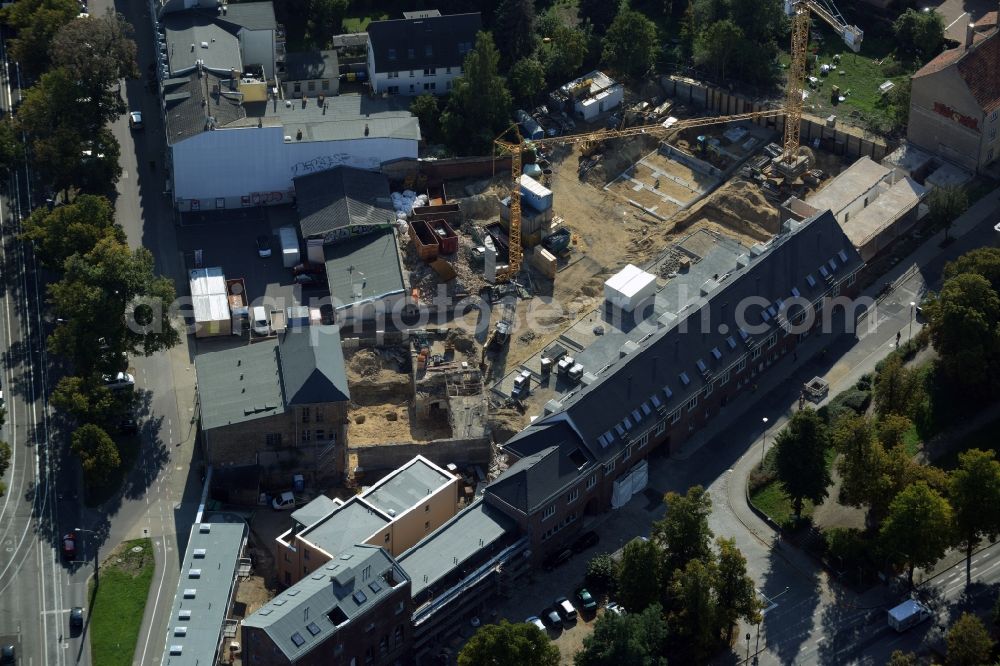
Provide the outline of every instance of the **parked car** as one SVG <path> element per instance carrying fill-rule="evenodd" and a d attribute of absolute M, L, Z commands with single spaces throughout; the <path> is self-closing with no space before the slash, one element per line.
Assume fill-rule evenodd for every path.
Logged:
<path fill-rule="evenodd" d="M 573 553 L 572 549 L 562 549 L 564 550 L 554 552 L 544 560 L 543 567 L 546 571 L 550 571 L 561 565 L 567 561 L 572 557 Z"/>
<path fill-rule="evenodd" d="M 4 644 L 0 649 L 0 664 L 5 665 L 3 666 L 17 664 L 15 645 L 11 644 Z"/>
<path fill-rule="evenodd" d="M 129 115 L 129 125 L 130 129 L 135 130 L 141 130 L 144 128 L 143 119 L 141 111 L 132 111 Z"/>
<path fill-rule="evenodd" d="M 544 633 L 546 630 L 546 626 L 544 622 L 537 616 L 529 616 L 524 622 L 535 626 Z"/>
<path fill-rule="evenodd" d="M 73 607 L 70 612 L 69 621 L 71 629 L 78 630 L 83 627 L 83 611 L 82 607 Z"/>
<path fill-rule="evenodd" d="M 264 306 L 253 306 L 251 310 L 251 324 L 253 332 L 260 336 L 267 336 L 271 334 L 270 321 Z"/>
<path fill-rule="evenodd" d="M 271 504 L 273 509 L 278 511 L 294 509 L 296 504 L 295 498 L 292 492 L 286 492 L 281 493 L 279 496 L 273 498 Z"/>
<path fill-rule="evenodd" d="M 325 275 L 326 271 L 325 265 L 323 264 L 307 262 L 303 262 L 293 267 L 293 275 L 297 276 L 302 274 L 319 275 Z"/>
<path fill-rule="evenodd" d="M 606 611 L 620 616 L 626 614 L 625 609 L 619 604 L 617 602 L 609 601 L 606 605 Z"/>
<path fill-rule="evenodd" d="M 558 611 L 554 608 L 550 608 L 543 611 L 542 620 L 545 626 L 550 628 L 557 629 L 561 627 L 561 617 Z"/>
<path fill-rule="evenodd" d="M 560 617 L 565 624 L 573 624 L 577 619 L 578 614 L 576 609 L 566 597 L 559 597 L 554 601 L 554 605 Z"/>
<path fill-rule="evenodd" d="M 138 432 L 138 423 L 133 417 L 125 417 L 120 420 L 118 424 L 118 431 L 123 434 L 134 434 Z"/>
<path fill-rule="evenodd" d="M 295 282 L 301 286 L 306 287 L 321 287 L 326 285 L 326 281 L 323 275 L 319 275 L 311 273 L 301 273 L 294 276 Z"/>
<path fill-rule="evenodd" d="M 578 554 L 595 545 L 599 542 L 599 535 L 593 531 L 589 531 L 580 535 L 573 543 L 571 547 L 574 553 Z"/>
<path fill-rule="evenodd" d="M 115 375 L 104 375 L 103 379 L 106 387 L 111 390 L 119 390 L 133 388 L 135 384 L 134 376 L 126 372 L 119 372 Z"/>
<path fill-rule="evenodd" d="M 256 241 L 257 251 L 259 257 L 266 258 L 271 256 L 271 237 L 268 235 L 258 235 Z"/>
<path fill-rule="evenodd" d="M 576 601 L 581 609 L 588 612 L 595 611 L 597 607 L 597 602 L 586 588 L 579 588 L 575 594 Z"/>
<path fill-rule="evenodd" d="M 76 556 L 76 536 L 74 532 L 70 532 L 65 534 L 62 539 L 62 555 L 67 560 L 74 560 Z"/>

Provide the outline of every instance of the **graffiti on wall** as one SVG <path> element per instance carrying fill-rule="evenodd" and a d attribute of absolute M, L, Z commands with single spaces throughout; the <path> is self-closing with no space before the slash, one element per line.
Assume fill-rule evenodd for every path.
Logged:
<path fill-rule="evenodd" d="M 933 107 L 935 112 L 943 116 L 974 130 L 978 130 L 978 119 L 962 114 L 946 104 L 939 102 L 935 102 Z"/>
<path fill-rule="evenodd" d="M 271 192 L 255 192 L 249 195 L 245 195 L 241 196 L 241 205 L 245 207 L 257 205 L 272 205 L 281 203 L 284 200 L 285 194 L 279 191 L 273 191 Z"/>
<path fill-rule="evenodd" d="M 378 168 L 380 164 L 379 159 L 374 157 L 366 158 L 360 158 L 349 153 L 338 153 L 333 155 L 321 156 L 296 163 L 291 166 L 292 178 L 334 168 L 338 166 L 347 165 L 356 166 L 360 168 Z"/>

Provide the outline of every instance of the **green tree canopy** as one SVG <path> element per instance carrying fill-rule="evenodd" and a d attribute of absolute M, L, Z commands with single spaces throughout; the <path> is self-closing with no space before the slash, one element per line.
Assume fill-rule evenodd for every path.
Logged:
<path fill-rule="evenodd" d="M 596 620 L 593 633 L 583 639 L 583 647 L 574 657 L 574 666 L 605 666 L 611 664 L 635 666 L 666 666 L 666 659 L 660 656 L 667 633 L 661 606 L 657 603 L 650 606 L 640 613 L 632 613 L 622 616 L 615 613 L 605 613 Z"/>
<path fill-rule="evenodd" d="M 954 261 L 947 263 L 944 269 L 944 276 L 946 280 L 967 273 L 976 273 L 988 280 L 995 291 L 1000 289 L 1000 248 L 994 247 L 982 247 L 967 252 Z"/>
<path fill-rule="evenodd" d="M 887 666 L 917 666 L 917 659 L 915 654 L 911 652 L 905 653 L 901 650 L 896 650 L 891 654 L 890 659 L 887 663 Z"/>
<path fill-rule="evenodd" d="M 614 591 L 618 575 L 618 564 L 609 553 L 601 553 L 593 557 L 587 564 L 586 577 L 586 581 L 591 590 L 598 593 L 606 592 L 610 593 Z"/>
<path fill-rule="evenodd" d="M 85 479 L 91 483 L 101 483 L 120 467 L 121 461 L 119 452 L 113 440 L 102 428 L 93 424 L 85 424 L 76 429 L 71 436 L 71 451 L 79 457 L 84 471 Z"/>
<path fill-rule="evenodd" d="M 581 21 L 589 22 L 598 34 L 603 34 L 606 32 L 618 13 L 620 5 L 620 0 L 579 0 L 578 7 L 578 16 Z"/>
<path fill-rule="evenodd" d="M 683 658 L 681 663 L 707 663 L 709 656 L 713 655 L 719 644 L 718 628 L 719 606 L 715 590 L 717 575 L 716 565 L 712 557 L 690 560 L 684 568 L 675 572 L 672 579 L 670 594 L 672 610 L 668 618 L 668 625 L 671 630 L 671 643 Z"/>
<path fill-rule="evenodd" d="M 947 638 L 947 666 L 981 666 L 990 663 L 994 642 L 983 623 L 977 616 L 964 612 L 948 631 Z"/>
<path fill-rule="evenodd" d="M 525 623 L 512 624 L 502 619 L 499 624 L 485 624 L 479 628 L 458 654 L 458 666 L 559 666 L 559 650 L 546 634 L 533 625 Z"/>
<path fill-rule="evenodd" d="M 875 377 L 873 400 L 876 412 L 883 416 L 891 414 L 901 415 L 909 418 L 915 414 L 918 405 L 925 397 L 922 380 L 918 371 L 904 367 L 900 354 L 890 354 Z"/>
<path fill-rule="evenodd" d="M 893 24 L 893 28 L 897 45 L 901 51 L 915 55 L 920 61 L 925 62 L 939 53 L 944 43 L 945 29 L 944 23 L 941 13 L 934 11 L 918 11 L 914 9 L 908 9 L 897 17 Z"/>
<path fill-rule="evenodd" d="M 1000 366 L 1000 297 L 985 277 L 976 273 L 963 273 L 946 280 L 939 295 L 926 306 L 932 342 L 941 359 L 941 367 L 954 386 L 962 386 L 967 399 L 978 395 L 983 399 L 993 395 L 997 382 L 996 374 Z"/>
<path fill-rule="evenodd" d="M 12 452 L 10 446 L 7 442 L 0 441 L 0 479 L 3 477 L 9 467 Z M 6 486 L 4 482 L 0 480 L 0 498 L 6 493 Z"/>
<path fill-rule="evenodd" d="M 11 172 L 24 157 L 22 144 L 15 125 L 11 118 L 6 116 L 0 119 L 0 172 L 5 174 Z"/>
<path fill-rule="evenodd" d="M 562 85 L 573 79 L 579 72 L 588 54 L 589 35 L 585 30 L 573 28 L 559 24 L 552 33 L 550 43 L 541 49 L 547 79 L 553 86 Z"/>
<path fill-rule="evenodd" d="M 608 29 L 603 41 L 602 61 L 610 67 L 613 71 L 630 78 L 637 79 L 647 74 L 656 62 L 659 46 L 655 24 L 643 14 L 630 8 L 627 2 L 622 2 L 618 13 Z"/>
<path fill-rule="evenodd" d="M 770 84 L 775 78 L 774 62 L 779 52 L 778 41 L 787 35 L 787 24 L 781 0 L 692 0 L 682 26 L 682 38 L 685 52 L 693 55 L 695 62 L 710 69 L 718 76 L 732 77 L 754 85 Z"/>
<path fill-rule="evenodd" d="M 496 8 L 492 32 L 498 37 L 496 44 L 501 56 L 501 62 L 504 69 L 509 69 L 511 65 L 521 59 L 529 57 L 535 49 L 535 25 L 536 21 L 534 0 L 501 0 Z"/>
<path fill-rule="evenodd" d="M 54 37 L 61 27 L 76 19 L 80 11 L 78 0 L 18 0 L 3 10 L 3 21 L 14 29 L 16 36 L 8 42 L 12 58 L 30 75 L 39 75 L 50 66 L 49 47 Z"/>
<path fill-rule="evenodd" d="M 737 547 L 734 539 L 727 539 L 720 537 L 715 541 L 719 550 L 715 586 L 718 609 L 715 623 L 720 638 L 727 643 L 731 642 L 738 620 L 742 619 L 751 624 L 759 623 L 762 619 L 760 602 L 753 579 L 747 573 L 745 557 Z"/>
<path fill-rule="evenodd" d="M 616 587 L 619 601 L 630 613 L 639 613 L 659 601 L 661 592 L 662 570 L 661 566 L 662 556 L 660 547 L 650 540 L 633 539 L 624 546 L 618 567 Z"/>
<path fill-rule="evenodd" d="M 114 221 L 114 211 L 110 201 L 101 196 L 81 195 L 69 204 L 56 207 L 51 210 L 44 207 L 36 208 L 24 223 L 23 239 L 34 243 L 37 255 L 44 266 L 55 271 L 62 271 L 66 260 L 72 255 L 89 253 L 101 239 L 111 237 L 122 243 L 126 241 L 124 230 Z"/>
<path fill-rule="evenodd" d="M 432 143 L 436 142 L 440 133 L 440 128 L 439 121 L 440 113 L 437 97 L 433 95 L 424 93 L 414 98 L 410 106 L 410 112 L 418 118 L 421 133 L 423 137 L 428 143 Z"/>
<path fill-rule="evenodd" d="M 534 102 L 545 87 L 545 70 L 541 63 L 535 58 L 523 58 L 514 63 L 510 71 L 509 80 L 510 88 L 515 100 L 527 106 L 533 106 Z"/>
<path fill-rule="evenodd" d="M 934 225 L 945 230 L 945 236 L 947 240 L 953 222 L 968 209 L 969 204 L 967 191 L 961 186 L 943 186 L 933 188 L 927 196 L 926 201 L 929 211 L 929 221 Z"/>
<path fill-rule="evenodd" d="M 708 558 L 711 553 L 711 542 L 713 534 L 708 525 L 708 518 L 711 513 L 711 498 L 701 485 L 690 487 L 684 496 L 669 491 L 664 498 L 667 508 L 665 516 L 654 524 L 652 530 L 655 540 L 664 548 L 664 575 L 669 578 L 675 571 L 684 568 L 691 560 Z"/>
<path fill-rule="evenodd" d="M 1000 463 L 995 458 L 994 452 L 972 449 L 959 454 L 959 466 L 951 472 L 949 498 L 954 511 L 956 535 L 966 551 L 966 565 L 967 585 L 971 584 L 971 561 L 973 553 L 984 537 L 995 539 L 1000 533 Z"/>
<path fill-rule="evenodd" d="M 707 26 L 696 35 L 693 46 L 694 61 L 697 66 L 706 68 L 715 76 L 721 79 L 725 79 L 728 72 L 732 70 L 741 53 L 741 46 L 745 38 L 742 29 L 731 20 L 727 18 L 713 23 Z"/>
<path fill-rule="evenodd" d="M 467 56 L 464 65 L 464 74 L 453 81 L 453 88 L 448 105 L 441 118 L 441 125 L 448 143 L 453 149 L 462 154 L 489 154 L 493 147 L 493 140 L 511 125 L 511 97 L 502 77 L 498 75 L 499 54 L 489 33 L 479 32 L 475 47 Z"/>
<path fill-rule="evenodd" d="M 78 424 L 87 423 L 108 424 L 112 416 L 118 412 L 118 404 L 115 396 L 97 376 L 84 377 L 67 375 L 60 378 L 51 396 L 51 403 L 60 413 L 72 419 Z"/>
<path fill-rule="evenodd" d="M 325 48 L 330 45 L 332 36 L 341 33 L 343 21 L 349 9 L 349 0 L 310 0 L 308 13 L 307 36 L 310 42 L 317 48 Z"/>
<path fill-rule="evenodd" d="M 918 481 L 901 491 L 890 504 L 888 515 L 881 528 L 880 541 L 888 559 L 906 564 L 908 570 L 908 581 L 912 588 L 914 567 L 929 567 L 941 558 L 952 541 L 952 509 L 947 500 L 923 481 Z"/>
<path fill-rule="evenodd" d="M 776 456 L 775 460 L 778 479 L 781 483 L 784 491 L 792 501 L 796 518 L 801 517 L 803 502 L 807 498 L 818 504 L 827 496 L 827 488 L 830 483 L 830 476 L 826 461 L 826 451 L 829 446 L 825 423 L 812 408 L 806 408 L 795 413 L 784 430 L 780 432 L 776 439 Z"/>

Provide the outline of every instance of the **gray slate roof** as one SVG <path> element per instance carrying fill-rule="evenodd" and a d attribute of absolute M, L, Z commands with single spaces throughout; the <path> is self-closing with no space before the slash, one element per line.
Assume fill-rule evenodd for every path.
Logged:
<path fill-rule="evenodd" d="M 243 621 L 243 626 L 263 629 L 292 664 L 325 641 L 341 626 L 354 621 L 372 609 L 379 609 L 379 601 L 390 594 L 395 587 L 409 584 L 406 574 L 382 548 L 365 545 L 353 545 L 315 572 L 281 593 Z M 341 624 L 336 626 L 331 618 L 335 608 Z M 364 577 L 367 566 L 369 575 Z"/>
<path fill-rule="evenodd" d="M 218 646 L 227 612 L 230 591 L 235 581 L 237 563 L 241 553 L 246 526 L 241 523 L 210 523 L 194 524 L 191 529 L 169 618 L 168 631 L 160 664 L 164 666 L 193 666 L 210 661 Z M 181 620 L 181 611 L 190 611 L 190 619 Z M 172 646 L 180 646 L 180 654 L 170 655 Z M 195 590 L 195 596 L 188 598 L 185 590 Z M 177 635 L 178 627 L 183 627 L 184 636 Z"/>
<path fill-rule="evenodd" d="M 321 494 L 302 507 L 291 513 L 292 520 L 305 527 L 309 527 L 326 516 L 341 504 L 325 495 Z"/>
<path fill-rule="evenodd" d="M 328 245 L 324 248 L 327 279 L 334 308 L 340 309 L 355 303 L 377 300 L 395 294 L 404 293 L 404 284 L 398 246 L 394 229 L 390 228 Z"/>
<path fill-rule="evenodd" d="M 222 127 L 245 118 L 245 114 L 242 106 L 234 99 L 215 91 L 221 86 L 221 78 L 213 73 L 206 70 L 201 78 L 195 73 L 186 74 L 163 82 L 164 99 L 166 107 L 167 139 L 172 144 L 208 130 L 211 121 L 218 127 Z M 202 105 L 202 99 L 206 100 L 206 105 Z"/>
<path fill-rule="evenodd" d="M 293 178 L 301 234 L 305 238 L 323 236 L 335 230 L 350 226 L 384 226 L 393 224 L 396 220 L 391 201 L 388 179 L 380 173 L 344 166 Z"/>
<path fill-rule="evenodd" d="M 244 28 L 251 30 L 276 30 L 277 24 L 272 1 L 255 2 L 227 3 L 225 13 L 221 14 L 216 13 L 217 21 L 227 23 L 237 29 Z"/>
<path fill-rule="evenodd" d="M 299 405 L 349 401 L 350 397 L 338 326 L 308 326 L 302 330 L 289 333 L 280 337 L 278 345 L 279 359 L 286 403 L 290 405 Z"/>
<path fill-rule="evenodd" d="M 596 462 L 612 458 L 626 445 L 618 426 L 625 435 L 645 432 L 664 415 L 683 407 L 687 401 L 773 334 L 783 335 L 773 315 L 765 313 L 766 308 L 752 305 L 745 311 L 746 326 L 763 331 L 741 336 L 735 313 L 739 304 L 752 297 L 762 297 L 769 303 L 791 299 L 796 294 L 813 302 L 829 288 L 820 266 L 834 279 L 841 279 L 860 268 L 864 263 L 832 214 L 828 210 L 782 234 L 743 259 L 748 264 L 711 287 L 705 299 L 683 309 L 675 318 L 660 325 L 636 351 L 613 361 L 607 369 L 586 368 L 597 375 L 597 380 L 564 399 L 562 408 L 514 436 L 504 446 L 514 452 L 536 453 L 549 439 L 538 426 L 563 420 L 577 437 L 559 440 L 558 446 L 570 453 L 578 448 Z M 495 487 L 509 497 L 510 477 L 523 473 L 525 466 L 513 466 L 489 487 L 488 493 Z M 534 464 L 553 465 L 547 458 L 538 458 Z M 799 308 L 793 307 L 787 314 L 794 317 Z M 704 372 L 697 365 L 702 361 Z"/>
<path fill-rule="evenodd" d="M 185 11 L 168 14 L 162 19 L 167 50 L 167 58 L 171 76 L 177 76 L 195 70 L 197 60 L 202 60 L 206 68 L 220 73 L 225 72 L 228 78 L 228 71 L 232 68 L 242 71 L 241 53 L 238 38 L 215 20 L 211 14 L 197 11 Z"/>
<path fill-rule="evenodd" d="M 367 28 L 370 46 L 374 54 L 375 72 L 419 70 L 429 67 L 455 67 L 463 64 L 467 51 L 460 50 L 460 44 L 474 45 L 477 33 L 481 28 L 481 15 L 477 12 L 423 18 L 376 21 L 369 24 Z M 396 54 L 391 58 L 391 50 Z"/>
<path fill-rule="evenodd" d="M 411 594 L 414 598 L 426 589 L 434 585 L 453 571 L 464 567 L 466 563 L 491 545 L 518 529 L 513 520 L 482 500 L 478 500 L 398 557 L 399 566 L 403 568 L 412 582 Z"/>
<path fill-rule="evenodd" d="M 392 521 L 390 517 L 374 510 L 355 496 L 334 512 L 328 514 L 326 518 L 300 532 L 301 537 L 333 557 L 357 544 L 363 543 Z"/>
<path fill-rule="evenodd" d="M 419 504 L 421 500 L 450 480 L 448 476 L 443 474 L 425 461 L 418 458 L 391 475 L 364 494 L 365 501 L 391 516 L 399 514 Z"/>
<path fill-rule="evenodd" d="M 350 400 L 339 336 L 336 326 L 310 326 L 300 330 L 289 329 L 283 336 L 254 344 L 199 354 L 195 360 L 201 407 L 202 428 L 206 430 L 283 413 L 289 405 L 333 402 Z"/>
<path fill-rule="evenodd" d="M 287 53 L 285 57 L 285 80 L 296 81 L 327 78 L 331 79 L 339 77 L 339 67 L 337 53 L 334 49 L 319 51 L 299 52 Z"/>
<path fill-rule="evenodd" d="M 369 128 L 367 138 L 393 138 L 420 141 L 419 120 L 410 113 L 405 98 L 391 97 L 383 99 L 356 94 L 342 94 L 325 98 L 326 111 L 320 107 L 315 98 L 307 99 L 304 108 L 300 100 L 287 100 L 290 104 L 282 104 L 274 100 L 270 103 L 246 103 L 247 126 L 256 126 L 259 120 L 265 125 L 282 125 L 285 129 L 285 134 L 297 141 L 322 141 L 365 138 L 365 128 Z M 302 139 L 296 138 L 300 129 L 302 133 Z"/>

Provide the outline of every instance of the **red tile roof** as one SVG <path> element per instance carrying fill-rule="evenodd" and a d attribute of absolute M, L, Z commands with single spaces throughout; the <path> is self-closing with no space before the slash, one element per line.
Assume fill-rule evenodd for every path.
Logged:
<path fill-rule="evenodd" d="M 956 63 L 960 75 L 986 114 L 1000 108 L 1000 30 L 994 29 L 975 41 L 970 48 L 960 47 L 944 51 L 926 64 L 914 74 L 913 79 L 938 72 Z M 983 17 L 982 21 L 998 13 L 992 12 Z"/>
<path fill-rule="evenodd" d="M 989 11 L 975 23 L 975 28 L 980 28 L 994 26 L 998 26 L 998 16 L 1000 12 L 996 11 Z"/>
<path fill-rule="evenodd" d="M 938 72 L 944 69 L 958 60 L 963 55 L 964 49 L 960 47 L 952 49 L 945 50 L 914 73 L 913 78 L 917 78 Z"/>

